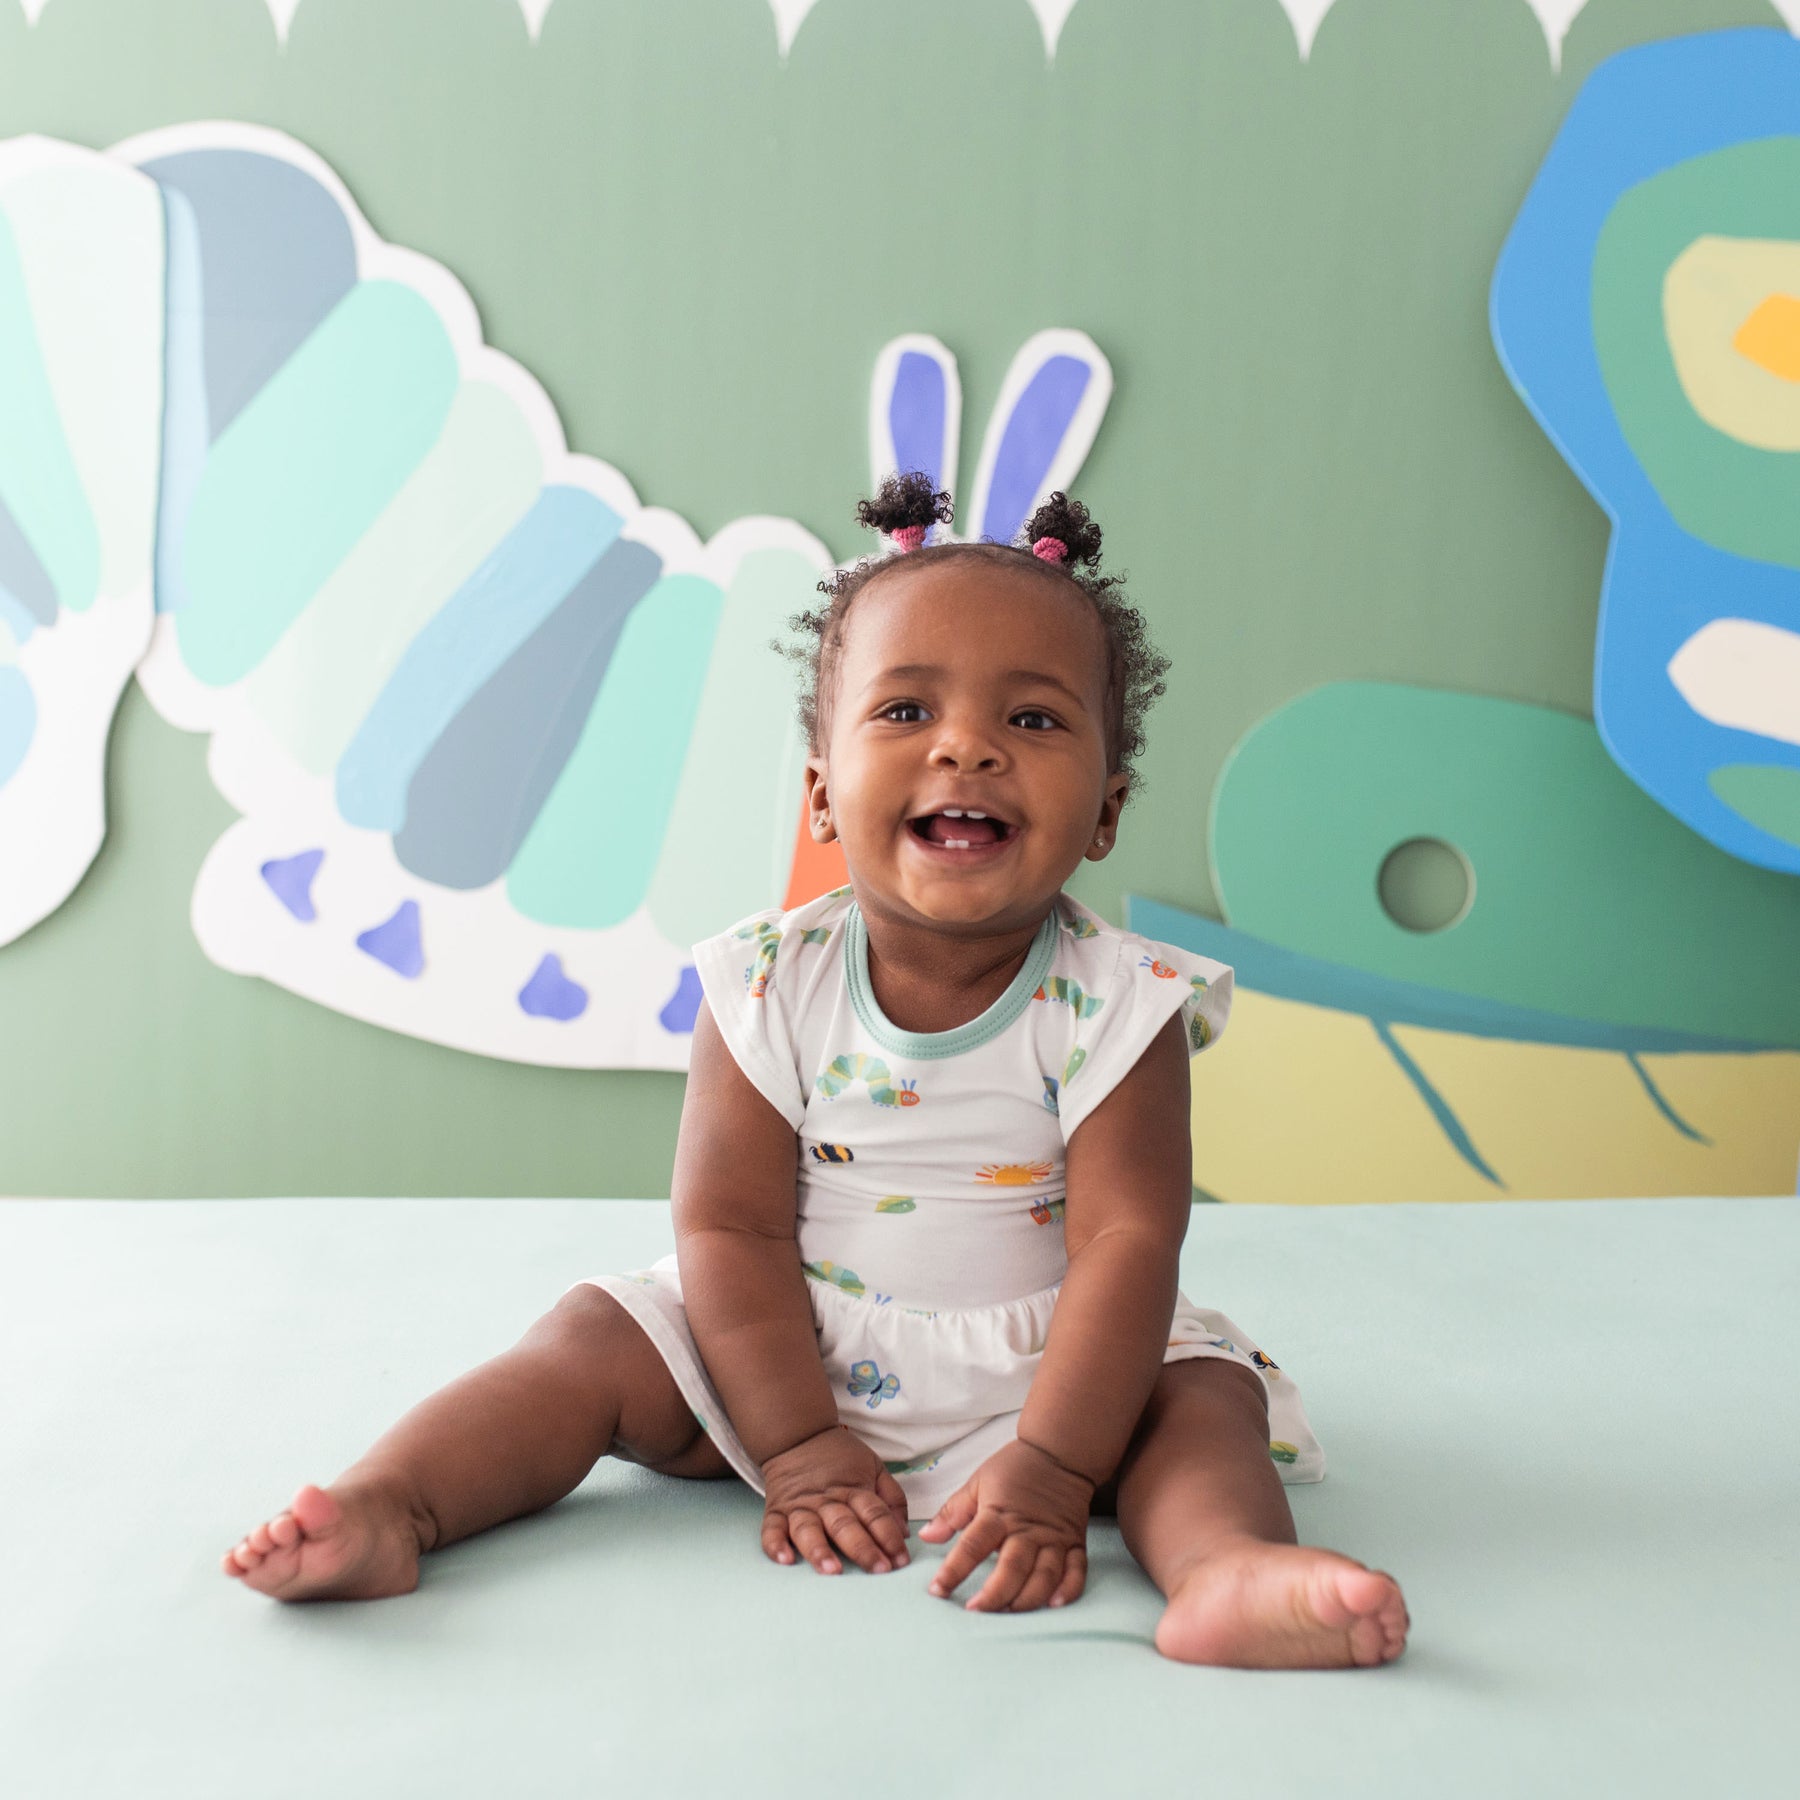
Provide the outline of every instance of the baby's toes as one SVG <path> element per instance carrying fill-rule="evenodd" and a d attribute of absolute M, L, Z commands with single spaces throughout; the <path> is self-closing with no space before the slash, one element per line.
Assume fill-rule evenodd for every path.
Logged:
<path fill-rule="evenodd" d="M 1337 1594 L 1347 1616 L 1348 1644 L 1353 1661 L 1360 1666 L 1372 1666 L 1392 1659 L 1404 1643 L 1407 1617 L 1399 1586 L 1385 1573 L 1359 1567 L 1335 1571 Z"/>
<path fill-rule="evenodd" d="M 284 1512 L 266 1526 L 267 1534 L 275 1547 L 286 1549 L 299 1543 L 303 1535 L 302 1528 L 292 1514 Z"/>
<path fill-rule="evenodd" d="M 270 1531 L 269 1521 L 264 1521 L 255 1527 L 246 1540 L 250 1548 L 261 1556 L 266 1556 L 276 1547 Z"/>
<path fill-rule="evenodd" d="M 228 1560 L 234 1562 L 239 1573 L 244 1573 L 258 1566 L 263 1559 L 263 1554 L 255 1550 L 248 1537 L 237 1544 L 228 1554 Z"/>

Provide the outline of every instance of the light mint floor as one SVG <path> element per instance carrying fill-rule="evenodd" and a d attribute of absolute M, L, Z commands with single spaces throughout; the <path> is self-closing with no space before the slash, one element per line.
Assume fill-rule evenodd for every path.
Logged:
<path fill-rule="evenodd" d="M 1290 1491 L 1302 1535 L 1393 1571 L 1408 1591 L 1415 1635 L 1403 1660 L 1382 1670 L 1275 1675 L 1174 1667 L 1149 1645 L 1160 1602 L 1107 1523 L 1093 1528 L 1090 1591 L 1068 1611 L 978 1618 L 925 1595 L 937 1549 L 894 1576 L 826 1578 L 763 1560 L 752 1493 L 607 1465 L 563 1506 L 432 1558 L 421 1591 L 402 1601 L 283 1610 L 217 1574 L 219 1552 L 306 1479 L 329 1478 L 410 1401 L 510 1340 L 582 1273 L 639 1266 L 671 1246 L 666 1204 L 521 1201 L 0 1202 L 0 1788 L 9 1800 L 320 1800 L 321 1796 L 529 1797 L 826 1795 L 1351 1797 L 1784 1796 L 1800 1791 L 1792 1726 L 1800 1655 L 1800 1204 L 1791 1199 L 1196 1210 L 1182 1270 L 1186 1293 L 1229 1314 L 1299 1380 L 1331 1467 L 1322 1485 Z"/>

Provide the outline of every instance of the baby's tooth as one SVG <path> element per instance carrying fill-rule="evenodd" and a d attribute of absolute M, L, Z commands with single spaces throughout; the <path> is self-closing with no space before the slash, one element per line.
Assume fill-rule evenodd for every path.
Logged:
<path fill-rule="evenodd" d="M 963 816 L 973 819 L 985 820 L 988 816 L 983 812 L 971 810 L 966 812 Z"/>
<path fill-rule="evenodd" d="M 956 818 L 960 818 L 964 816 L 963 812 L 956 809 L 943 809 L 942 816 Z M 980 815 L 970 814 L 969 816 L 982 816 Z"/>
<path fill-rule="evenodd" d="M 970 847 L 970 840 L 959 840 L 953 839 L 945 841 L 947 846 L 956 849 L 965 849 Z"/>

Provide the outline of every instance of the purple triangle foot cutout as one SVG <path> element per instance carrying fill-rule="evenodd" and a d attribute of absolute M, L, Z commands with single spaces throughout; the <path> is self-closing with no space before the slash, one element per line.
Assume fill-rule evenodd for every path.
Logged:
<path fill-rule="evenodd" d="M 297 920 L 307 923 L 315 922 L 317 915 L 311 896 L 311 885 L 324 859 L 323 848 L 315 848 L 287 858 L 269 860 L 261 865 L 260 873 L 265 882 L 282 904 Z"/>
<path fill-rule="evenodd" d="M 672 1033 L 683 1034 L 692 1033 L 703 992 L 696 967 L 690 965 L 682 970 L 676 991 L 659 1014 L 659 1020 L 664 1029 Z"/>
<path fill-rule="evenodd" d="M 355 940 L 358 947 L 405 978 L 414 980 L 424 968 L 418 902 L 408 899 L 387 921 L 360 934 Z"/>
<path fill-rule="evenodd" d="M 519 1005 L 528 1015 L 566 1021 L 576 1018 L 586 1010 L 589 998 L 588 990 L 565 975 L 559 956 L 551 952 L 544 956 L 530 980 L 517 996 Z"/>

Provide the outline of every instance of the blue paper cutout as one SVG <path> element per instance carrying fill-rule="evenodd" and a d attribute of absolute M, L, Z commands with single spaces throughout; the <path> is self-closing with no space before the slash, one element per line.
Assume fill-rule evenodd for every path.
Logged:
<path fill-rule="evenodd" d="M 1783 30 L 1749 27 L 1637 46 L 1603 62 L 1581 90 L 1513 226 L 1495 271 L 1490 306 L 1492 334 L 1507 373 L 1544 430 L 1616 524 L 1604 579 L 1596 652 L 1594 709 L 1602 740 L 1618 765 L 1657 802 L 1722 849 L 1764 867 L 1800 873 L 1800 847 L 1758 828 L 1713 791 L 1708 778 L 1721 768 L 1744 763 L 1800 769 L 1800 746 L 1713 723 L 1688 706 L 1670 678 L 1669 663 L 1683 644 L 1708 623 L 1729 616 L 1800 631 L 1800 572 L 1718 550 L 1678 527 L 1624 435 L 1605 386 L 1594 337 L 1592 271 L 1601 231 L 1623 195 L 1671 167 L 1752 140 L 1800 135 L 1800 46 Z M 1721 216 L 1719 230 L 1732 237 L 1751 228 Z M 1753 236 L 1781 236 L 1780 230 L 1759 225 Z"/>
<path fill-rule="evenodd" d="M 424 968 L 420 927 L 420 910 L 417 902 L 409 899 L 401 905 L 389 920 L 360 934 L 355 940 L 358 947 L 405 978 L 415 980 Z"/>
<path fill-rule="evenodd" d="M 925 472 L 935 489 L 942 484 L 944 474 L 947 403 L 945 372 L 934 358 L 910 349 L 902 354 L 897 365 L 888 411 L 891 436 L 899 470 Z"/>
<path fill-rule="evenodd" d="M 703 992 L 697 969 L 691 965 L 682 969 L 676 991 L 660 1012 L 659 1020 L 665 1030 L 678 1034 L 692 1033 Z"/>
<path fill-rule="evenodd" d="M 588 990 L 565 975 L 559 955 L 549 953 L 544 956 L 530 980 L 518 995 L 518 1004 L 528 1015 L 566 1021 L 576 1018 L 586 1010 L 589 999 Z"/>
<path fill-rule="evenodd" d="M 309 923 L 316 921 L 317 914 L 310 892 L 312 883 L 324 859 L 325 851 L 316 847 L 287 858 L 270 860 L 261 865 L 260 872 L 264 881 L 289 912 L 299 921 Z"/>
<path fill-rule="evenodd" d="M 1061 354 L 1049 357 L 1033 375 L 1011 410 L 994 463 L 981 528 L 983 538 L 1010 543 L 1028 518 L 1040 489 L 1047 479 L 1093 374 L 1086 362 Z"/>

